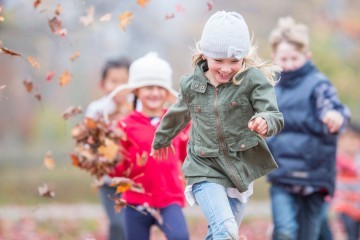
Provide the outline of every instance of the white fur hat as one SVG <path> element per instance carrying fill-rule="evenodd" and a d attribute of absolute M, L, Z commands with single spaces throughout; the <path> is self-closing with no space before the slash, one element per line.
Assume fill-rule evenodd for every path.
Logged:
<path fill-rule="evenodd" d="M 203 30 L 202 35 L 199 46 L 201 51 L 205 57 L 214 58 L 233 58 L 240 59 L 246 56 L 248 52 L 250 44 L 250 37 L 247 24 L 243 18 L 239 13 L 233 12 L 218 11 L 209 18 L 205 25 Z"/>

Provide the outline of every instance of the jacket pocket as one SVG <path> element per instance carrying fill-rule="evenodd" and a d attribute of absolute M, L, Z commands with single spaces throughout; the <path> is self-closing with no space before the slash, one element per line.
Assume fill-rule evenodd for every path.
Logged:
<path fill-rule="evenodd" d="M 194 151 L 195 155 L 202 157 L 218 157 L 219 155 L 219 149 L 208 148 L 204 147 L 194 146 Z"/>
<path fill-rule="evenodd" d="M 240 139 L 236 141 L 229 144 L 228 145 L 229 149 L 234 152 L 240 151 L 244 151 L 248 149 L 258 145 L 259 140 L 257 136 L 258 135 L 246 135 L 248 136 L 244 136 Z"/>

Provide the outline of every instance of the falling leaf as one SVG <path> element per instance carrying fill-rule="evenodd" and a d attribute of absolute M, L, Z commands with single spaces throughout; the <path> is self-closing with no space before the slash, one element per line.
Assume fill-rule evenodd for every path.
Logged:
<path fill-rule="evenodd" d="M 102 22 L 107 22 L 111 20 L 112 16 L 112 14 L 110 13 L 106 13 L 106 14 L 101 17 L 100 17 L 99 21 Z"/>
<path fill-rule="evenodd" d="M 40 195 L 40 196 L 47 197 L 55 197 L 55 192 L 49 188 L 49 187 L 45 182 L 44 184 L 38 187 L 38 191 Z"/>
<path fill-rule="evenodd" d="M 75 166 L 79 166 L 80 162 L 80 161 L 77 155 L 75 154 L 71 154 L 70 157 L 72 161 L 72 164 Z"/>
<path fill-rule="evenodd" d="M 138 152 L 136 155 L 136 162 L 138 166 L 144 166 L 146 164 L 148 157 L 148 153 L 149 152 L 143 151 L 141 155 Z"/>
<path fill-rule="evenodd" d="M 32 80 L 28 79 L 27 79 L 23 81 L 23 83 L 27 92 L 31 93 L 33 89 L 33 84 Z"/>
<path fill-rule="evenodd" d="M 114 201 L 114 210 L 116 213 L 120 213 L 121 209 L 126 206 L 127 206 L 127 203 L 125 199 L 119 198 L 114 198 L 109 195 L 107 196 Z"/>
<path fill-rule="evenodd" d="M 71 106 L 69 107 L 68 107 L 65 111 L 62 116 L 65 120 L 69 119 L 69 118 L 77 115 L 82 113 L 82 111 L 81 106 L 76 107 L 72 106 Z"/>
<path fill-rule="evenodd" d="M 36 69 L 40 69 L 40 66 L 38 62 L 33 58 L 29 56 L 27 59 L 28 62 Z"/>
<path fill-rule="evenodd" d="M 68 84 L 71 80 L 72 76 L 71 75 L 68 71 L 69 70 L 65 70 L 61 76 L 60 75 L 59 82 L 60 86 L 64 86 Z"/>
<path fill-rule="evenodd" d="M 124 31 L 125 31 L 125 27 L 129 24 L 133 16 L 133 14 L 131 12 L 127 11 L 125 12 L 120 15 L 119 14 L 120 28 Z"/>
<path fill-rule="evenodd" d="M 55 35 L 66 36 L 67 34 L 67 30 L 63 28 L 62 27 L 62 22 L 63 21 L 59 20 L 56 16 L 48 20 L 49 25 L 51 29 L 52 33 L 57 34 Z"/>
<path fill-rule="evenodd" d="M 84 25 L 85 26 L 87 26 L 93 23 L 94 19 L 94 16 L 95 10 L 94 6 L 89 7 L 86 11 L 88 15 L 80 17 L 80 23 Z"/>
<path fill-rule="evenodd" d="M 38 93 L 34 95 L 35 99 L 37 99 L 39 101 L 43 100 L 42 99 L 42 97 L 40 93 Z"/>
<path fill-rule="evenodd" d="M 34 8 L 37 8 L 42 2 L 42 0 L 35 0 L 33 4 Z"/>
<path fill-rule="evenodd" d="M 211 11 L 213 8 L 214 2 L 207 2 L 207 7 L 208 11 Z"/>
<path fill-rule="evenodd" d="M 62 6 L 59 4 L 58 3 L 56 10 L 55 11 L 55 15 L 59 16 L 61 14 L 62 10 Z"/>
<path fill-rule="evenodd" d="M 171 19 L 175 17 L 175 14 L 171 13 L 170 14 L 166 14 L 165 17 L 166 21 L 167 20 Z"/>
<path fill-rule="evenodd" d="M 3 47 L 0 47 L 0 51 L 1 49 L 0 53 L 9 55 L 14 56 L 21 56 L 21 55 L 15 52 L 10 50 Z"/>
<path fill-rule="evenodd" d="M 111 161 L 115 159 L 119 152 L 119 146 L 111 140 L 107 138 L 105 140 L 105 145 L 101 145 L 98 149 L 98 153 L 103 156 L 107 159 Z"/>
<path fill-rule="evenodd" d="M 79 51 L 75 51 L 77 52 L 74 52 L 71 56 L 70 60 L 73 61 L 74 61 L 80 56 L 80 52 Z"/>
<path fill-rule="evenodd" d="M 56 73 L 53 71 L 49 72 L 46 74 L 46 81 L 50 82 L 52 80 Z"/>
<path fill-rule="evenodd" d="M 178 4 L 176 6 L 176 11 L 179 13 L 185 12 L 185 8 L 182 6 L 184 5 Z"/>
<path fill-rule="evenodd" d="M 47 169 L 52 170 L 55 168 L 55 160 L 54 160 L 52 152 L 50 150 L 45 154 L 44 161 L 44 165 Z"/>
<path fill-rule="evenodd" d="M 146 4 L 147 4 L 151 1 L 149 0 L 137 0 L 137 4 L 144 8 Z"/>
<path fill-rule="evenodd" d="M 6 88 L 6 85 L 0 85 L 0 90 L 2 90 Z"/>

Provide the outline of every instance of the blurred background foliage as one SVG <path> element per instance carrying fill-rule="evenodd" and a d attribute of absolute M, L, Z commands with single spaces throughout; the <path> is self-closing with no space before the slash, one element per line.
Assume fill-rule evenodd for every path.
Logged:
<path fill-rule="evenodd" d="M 69 105 L 81 105 L 84 110 L 90 101 L 101 96 L 99 85 L 101 69 L 106 60 L 126 55 L 131 61 L 150 51 L 156 51 L 173 65 L 174 72 L 174 85 L 176 89 L 180 76 L 191 71 L 191 56 L 195 41 L 200 38 L 203 25 L 210 15 L 219 10 L 238 11 L 245 17 L 258 45 L 259 55 L 266 59 L 272 58 L 267 38 L 271 30 L 276 24 L 279 17 L 291 16 L 309 26 L 311 34 L 311 47 L 315 63 L 331 80 L 337 88 L 341 100 L 349 106 L 352 112 L 353 122 L 360 123 L 359 69 L 360 55 L 360 2 L 356 0 L 277 0 L 269 1 L 255 0 L 251 1 L 217 0 L 213 1 L 201 0 L 150 0 L 143 9 L 135 0 L 118 1 L 108 0 L 97 1 L 93 0 L 45 0 L 35 9 L 31 0 L 0 0 L 3 9 L 0 15 L 4 17 L 4 21 L 0 21 L 0 45 L 21 54 L 24 58 L 0 54 L 0 86 L 6 85 L 0 92 L 0 204 L 16 203 L 21 204 L 34 204 L 47 201 L 38 196 L 37 187 L 45 181 L 55 188 L 56 196 L 52 201 L 67 202 L 96 201 L 96 191 L 90 187 L 92 178 L 86 173 L 72 167 L 69 156 L 74 144 L 70 135 L 70 129 L 81 120 L 83 115 L 66 120 L 62 119 L 62 114 Z M 57 4 L 63 6 L 60 18 L 68 32 L 66 37 L 61 37 L 52 33 L 48 24 L 48 19 L 53 17 Z M 53 152 L 57 166 L 52 172 L 43 166 L 44 155 L 49 149 Z M 133 15 L 133 19 L 123 32 L 119 27 L 118 15 L 129 10 Z M 92 5 L 95 9 L 94 22 L 88 26 L 81 24 L 79 20 Z M 58 83 L 59 77 L 66 69 L 72 74 L 72 80 L 68 85 L 60 87 Z M 262 199 L 266 198 L 265 181 L 261 180 L 258 185 L 260 190 L 255 190 L 255 198 Z M 32 79 L 35 88 L 32 93 L 27 93 L 22 83 L 26 79 Z M 35 58 L 40 65 L 40 70 L 35 69 L 25 59 L 29 56 Z M 112 20 L 100 23 L 99 18 L 107 13 L 112 13 Z M 45 80 L 46 74 L 53 70 L 57 75 L 49 82 Z M 80 51 L 80 56 L 75 62 L 69 59 L 75 51 Z M 38 101 L 34 97 L 35 92 L 41 94 L 42 100 Z"/>

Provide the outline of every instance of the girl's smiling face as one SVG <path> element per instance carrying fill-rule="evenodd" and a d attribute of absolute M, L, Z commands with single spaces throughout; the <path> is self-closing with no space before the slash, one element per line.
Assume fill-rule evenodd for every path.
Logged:
<path fill-rule="evenodd" d="M 209 71 L 205 74 L 209 79 L 212 84 L 216 87 L 220 84 L 229 82 L 237 72 L 239 72 L 242 66 L 243 60 L 243 59 L 230 58 L 218 59 L 206 58 L 208 65 Z"/>
<path fill-rule="evenodd" d="M 142 111 L 148 115 L 152 115 L 158 113 L 162 113 L 163 106 L 165 103 L 167 99 L 169 93 L 165 88 L 158 86 L 145 86 L 147 87 L 142 87 L 137 89 L 135 93 L 142 104 Z"/>

